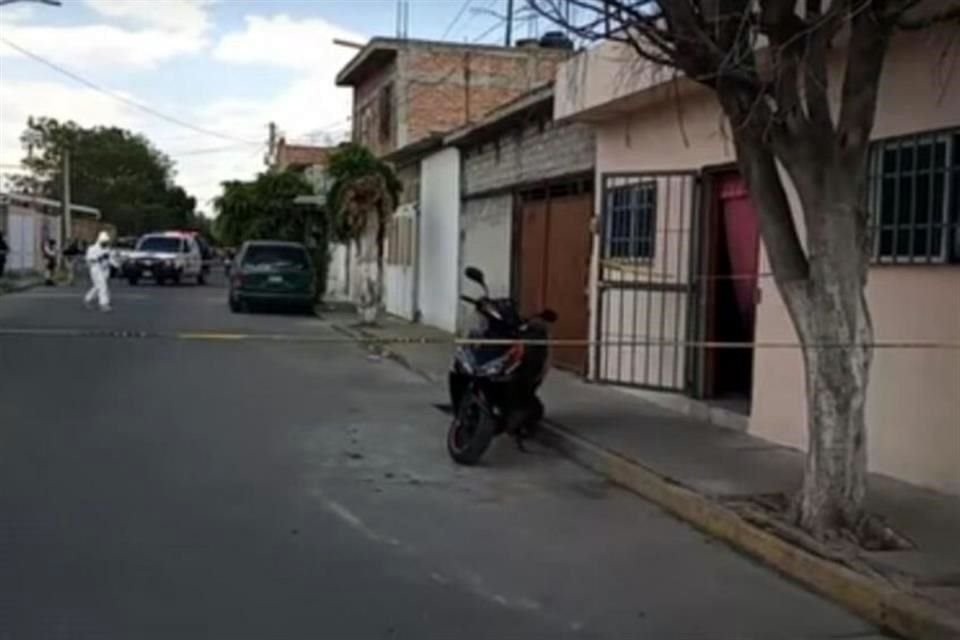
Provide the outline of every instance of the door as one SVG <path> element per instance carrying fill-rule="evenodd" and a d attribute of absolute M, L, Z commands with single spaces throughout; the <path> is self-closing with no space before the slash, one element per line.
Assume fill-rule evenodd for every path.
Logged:
<path fill-rule="evenodd" d="M 389 224 L 386 241 L 385 280 L 385 304 L 387 312 L 410 320 L 414 319 L 414 286 L 416 250 L 416 204 L 404 204 L 396 211 Z"/>
<path fill-rule="evenodd" d="M 38 270 L 41 266 L 38 261 L 37 246 L 38 242 L 37 225 L 34 214 L 20 214 L 10 213 L 8 219 L 9 225 L 7 241 L 11 249 L 8 256 L 7 269 L 12 272 Z"/>
<path fill-rule="evenodd" d="M 187 263 L 186 275 L 192 276 L 196 276 L 201 273 L 202 267 L 202 259 L 199 245 L 195 239 L 186 237 L 183 241 L 183 249 Z"/>
<path fill-rule="evenodd" d="M 517 248 L 519 301 L 523 315 L 531 315 L 549 307 L 558 313 L 558 319 L 551 329 L 552 337 L 558 339 L 586 339 L 588 335 L 588 308 L 587 289 L 591 243 L 590 222 L 592 211 L 592 196 L 586 182 L 533 191 L 525 195 L 520 208 L 519 242 Z M 584 346 L 557 347 L 552 350 L 552 362 L 556 366 L 582 374 L 586 369 L 588 348 Z"/>
<path fill-rule="evenodd" d="M 735 171 L 713 175 L 713 205 L 710 209 L 705 246 L 706 338 L 708 342 L 754 343 L 760 237 L 757 215 L 742 177 Z M 716 399 L 749 399 L 752 388 L 753 347 L 724 347 L 706 350 L 704 366 L 704 397 Z"/>

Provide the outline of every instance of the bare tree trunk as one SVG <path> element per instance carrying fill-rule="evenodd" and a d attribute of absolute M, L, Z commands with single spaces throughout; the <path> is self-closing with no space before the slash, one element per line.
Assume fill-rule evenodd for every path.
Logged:
<path fill-rule="evenodd" d="M 384 256 L 386 229 L 386 221 L 383 215 L 378 210 L 377 214 L 376 255 L 376 293 L 375 302 L 378 316 L 382 312 L 383 308 L 384 280 L 385 282 L 384 265 Z"/>
<path fill-rule="evenodd" d="M 794 214 L 784 189 L 782 176 L 765 142 L 742 131 L 735 134 L 740 166 L 758 208 L 761 232 L 771 260 L 776 280 L 803 348 L 807 401 L 808 451 L 802 488 L 795 501 L 796 518 L 801 527 L 815 535 L 859 524 L 866 490 L 866 450 L 865 405 L 871 360 L 872 324 L 865 296 L 866 277 L 869 264 L 868 238 L 856 163 L 834 158 L 808 147 L 788 166 L 806 225 L 806 251 L 802 249 L 795 231 Z"/>
<path fill-rule="evenodd" d="M 809 445 L 803 484 L 796 505 L 796 516 L 801 527 L 819 537 L 831 530 L 856 527 L 862 519 L 867 475 L 865 409 L 872 353 L 873 329 L 865 292 L 868 257 L 866 235 L 860 227 L 864 220 L 856 189 L 827 187 L 813 197 L 801 198 L 812 210 L 805 211 L 808 223 L 813 223 L 808 232 L 810 271 L 806 287 L 801 290 L 786 290 L 797 332 L 803 345 L 807 399 Z M 828 181 L 836 185 L 843 173 L 836 167 Z"/>
<path fill-rule="evenodd" d="M 797 519 L 803 528 L 819 536 L 826 531 L 855 526 L 861 517 L 866 488 L 866 445 L 865 408 L 871 358 L 872 327 L 863 291 L 850 300 L 840 300 L 836 294 L 842 287 L 835 281 L 816 286 L 809 304 L 806 327 L 801 338 L 806 347 L 804 351 L 809 443 L 803 484 L 798 499 Z"/>
<path fill-rule="evenodd" d="M 369 233 L 364 233 L 357 240 L 357 245 L 359 280 L 359 289 L 357 309 L 362 323 L 371 325 L 377 321 L 379 309 L 379 295 L 377 291 L 377 277 L 374 272 L 375 266 L 371 258 L 375 249 Z"/>
<path fill-rule="evenodd" d="M 806 214 L 816 224 L 808 235 L 810 262 L 810 278 L 806 297 L 796 302 L 807 307 L 803 322 L 797 323 L 798 334 L 803 342 L 806 379 L 809 441 L 805 475 L 797 506 L 799 524 L 819 536 L 826 531 L 857 526 L 862 517 L 867 475 L 865 409 L 872 353 L 873 329 L 865 292 L 869 253 L 867 235 L 862 228 L 866 215 L 860 210 L 858 189 L 838 185 L 842 181 L 842 170 L 836 168 L 827 182 L 831 183 L 816 200 L 829 203 Z"/>

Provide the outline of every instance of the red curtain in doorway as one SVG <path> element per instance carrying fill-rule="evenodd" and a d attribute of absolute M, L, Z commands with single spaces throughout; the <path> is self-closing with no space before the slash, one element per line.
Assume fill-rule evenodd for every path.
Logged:
<path fill-rule="evenodd" d="M 749 327 L 753 327 L 755 311 L 755 293 L 757 285 L 759 247 L 759 231 L 756 213 L 743 180 L 738 174 L 730 174 L 719 178 L 718 192 L 722 219 L 730 263 L 736 302 L 742 319 Z"/>

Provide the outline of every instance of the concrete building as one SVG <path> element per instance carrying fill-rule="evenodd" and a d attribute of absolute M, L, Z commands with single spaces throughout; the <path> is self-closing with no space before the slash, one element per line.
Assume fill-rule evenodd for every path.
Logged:
<path fill-rule="evenodd" d="M 56 200 L 24 194 L 0 193 L 0 229 L 4 234 L 10 249 L 7 257 L 6 271 L 11 274 L 43 271 L 42 244 L 48 239 L 53 239 L 62 248 L 62 203 Z M 71 203 L 71 237 L 88 243 L 93 242 L 100 230 L 105 229 L 115 236 L 115 228 L 101 222 L 99 209 Z"/>
<path fill-rule="evenodd" d="M 289 144 L 282 135 L 268 152 L 267 162 L 271 170 L 278 171 L 292 170 L 293 171 L 302 172 L 316 166 L 323 167 L 327 165 L 330 155 L 337 148 L 332 146 L 322 146 Z"/>
<path fill-rule="evenodd" d="M 554 77 L 557 65 L 572 53 L 567 49 L 551 47 L 511 47 L 378 37 L 370 40 L 338 74 L 337 85 L 353 87 L 353 140 L 383 155 L 404 147 L 437 132 L 446 132 L 478 119 L 494 108 Z"/>
<path fill-rule="evenodd" d="M 748 431 L 776 442 L 802 448 L 806 446 L 806 411 L 801 352 L 795 349 L 701 349 L 680 344 L 688 339 L 756 343 L 798 340 L 770 273 L 769 261 L 758 235 L 755 211 L 735 167 L 732 145 L 722 129 L 725 120 L 713 94 L 690 81 L 671 83 L 658 71 L 623 73 L 633 54 L 615 43 L 604 43 L 561 66 L 556 83 L 555 116 L 561 121 L 588 122 L 597 128 L 596 203 L 603 220 L 593 237 L 591 293 L 591 335 L 604 340 L 664 340 L 663 344 L 596 349 L 591 358 L 591 376 L 597 380 L 666 391 L 740 408 Z M 930 33 L 897 34 L 884 64 L 870 161 L 869 202 L 875 228 L 875 267 L 871 269 L 867 290 L 877 341 L 960 342 L 960 92 L 960 83 L 944 81 Z M 879 349 L 875 354 L 868 397 L 868 455 L 871 470 L 944 491 L 960 494 L 960 358 L 956 350 Z M 835 51 L 830 74 L 839 74 L 839 57 Z"/>
<path fill-rule="evenodd" d="M 553 122 L 553 88 L 551 83 L 539 87 L 494 110 L 485 117 L 444 137 L 446 145 L 461 149 L 462 175 L 460 214 L 459 273 L 469 264 L 483 269 L 493 295 L 513 295 L 519 300 L 523 314 L 532 314 L 549 307 L 560 315 L 553 334 L 559 338 L 582 338 L 588 333 L 588 281 L 590 250 L 590 228 L 593 210 L 594 133 L 589 125 Z M 586 370 L 586 350 L 581 348 L 556 349 L 553 362 L 581 373 Z M 459 324 L 462 329 L 466 313 L 459 314 Z M 460 288 L 470 289 L 461 275 Z"/>
<path fill-rule="evenodd" d="M 459 151 L 455 148 L 439 149 L 440 135 L 483 118 L 491 110 L 518 97 L 554 77 L 558 63 L 572 55 L 568 47 L 546 46 L 557 41 L 544 39 L 544 46 L 506 47 L 404 39 L 374 38 L 338 73 L 337 84 L 354 88 L 353 139 L 394 164 L 404 184 L 404 198 L 389 226 L 383 298 L 388 311 L 410 319 L 418 319 L 451 331 L 456 327 L 459 255 Z M 359 242 L 356 271 L 366 273 L 363 286 L 353 286 L 352 297 L 358 299 L 370 290 L 370 263 L 375 257 L 374 224 L 368 224 L 369 234 Z"/>

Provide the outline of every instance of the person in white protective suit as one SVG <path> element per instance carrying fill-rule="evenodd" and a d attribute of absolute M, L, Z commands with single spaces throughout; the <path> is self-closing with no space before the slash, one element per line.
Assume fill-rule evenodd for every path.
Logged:
<path fill-rule="evenodd" d="M 101 311 L 111 311 L 109 285 L 111 255 L 108 246 L 110 239 L 108 232 L 100 231 L 95 243 L 88 248 L 85 257 L 89 270 L 92 286 L 85 296 L 84 302 L 89 308 L 93 303 L 96 298 Z"/>

